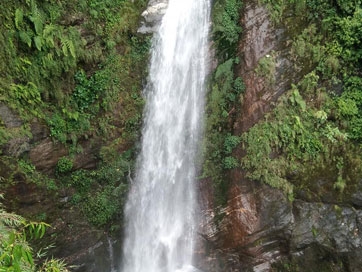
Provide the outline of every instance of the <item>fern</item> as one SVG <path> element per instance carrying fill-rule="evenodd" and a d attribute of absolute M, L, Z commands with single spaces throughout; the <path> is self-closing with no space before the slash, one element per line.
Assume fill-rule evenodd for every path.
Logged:
<path fill-rule="evenodd" d="M 31 37 L 28 32 L 24 31 L 20 31 L 19 34 L 20 40 L 28 45 L 28 47 L 31 47 L 32 41 Z"/>
<path fill-rule="evenodd" d="M 61 42 L 62 46 L 61 46 L 63 54 L 66 56 L 68 56 L 68 53 L 67 40 L 63 38 L 62 40 L 61 38 Z"/>
<path fill-rule="evenodd" d="M 75 49 L 73 42 L 70 40 L 69 41 L 68 46 L 67 44 L 70 53 L 73 58 L 76 58 Z"/>
<path fill-rule="evenodd" d="M 76 57 L 75 52 L 75 48 L 73 43 L 72 40 L 68 39 L 69 38 L 62 37 L 61 39 L 63 55 L 68 56 L 68 52 L 74 58 Z"/>
<path fill-rule="evenodd" d="M 24 224 L 25 221 L 24 218 L 19 215 L 11 213 L 9 213 L 1 209 L 0 212 L 0 217 L 1 223 L 7 226 L 14 227 L 18 227 Z"/>
<path fill-rule="evenodd" d="M 41 36 L 35 36 L 34 38 L 34 42 L 37 49 L 40 51 L 42 50 L 43 40 Z"/>
<path fill-rule="evenodd" d="M 44 28 L 42 36 L 47 46 L 51 47 L 55 47 L 54 38 L 55 35 L 58 31 L 57 27 L 55 25 L 51 24 L 47 24 Z"/>
<path fill-rule="evenodd" d="M 30 21 L 32 21 L 34 25 L 35 31 L 38 35 L 42 34 L 43 28 L 44 27 L 43 20 L 44 22 L 43 17 L 34 0 L 31 3 L 31 16 L 29 16 Z"/>
<path fill-rule="evenodd" d="M 18 30 L 20 30 L 20 26 L 23 22 L 23 10 L 21 9 L 16 9 L 15 14 L 15 25 Z"/>

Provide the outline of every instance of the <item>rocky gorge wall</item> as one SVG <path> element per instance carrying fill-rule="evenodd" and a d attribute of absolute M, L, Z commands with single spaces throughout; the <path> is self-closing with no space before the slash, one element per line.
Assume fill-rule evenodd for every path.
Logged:
<path fill-rule="evenodd" d="M 204 271 L 259 271 L 351 271 L 356 272 L 361 271 L 362 237 L 361 229 L 362 219 L 361 200 L 362 179 L 356 180 L 357 185 L 353 194 L 347 199 L 342 199 L 324 185 L 333 177 L 317 172 L 313 178 L 315 192 L 323 190 L 322 196 L 312 198 L 299 194 L 294 201 L 289 201 L 281 191 L 248 179 L 242 169 L 234 169 L 229 172 L 230 185 L 228 191 L 227 204 L 220 209 L 214 206 L 214 192 L 210 185 L 210 180 L 202 180 L 200 184 L 202 215 L 199 255 L 200 265 Z M 266 113 L 275 106 L 274 102 L 284 93 L 291 88 L 291 83 L 297 82 L 312 69 L 308 66 L 296 68 L 290 53 L 291 43 L 304 27 L 306 23 L 291 10 L 287 11 L 281 22 L 276 24 L 271 21 L 268 9 L 257 1 L 248 0 L 244 2 L 241 22 L 244 32 L 237 52 L 242 61 L 237 72 L 243 79 L 246 87 L 241 110 L 234 123 L 234 133 L 238 134 L 246 131 L 262 119 Z M 256 71 L 259 61 L 264 58 L 273 58 L 274 63 L 271 78 Z M 242 157 L 243 151 L 238 150 L 237 155 Z"/>
<path fill-rule="evenodd" d="M 354 191 L 348 198 L 341 198 L 328 187 L 329 180 L 333 178 L 334 173 L 317 172 L 312 176 L 313 190 L 322 192 L 317 197 L 299 192 L 293 201 L 289 201 L 284 193 L 260 182 L 248 179 L 242 169 L 238 168 L 229 171 L 227 181 L 230 185 L 227 194 L 227 204 L 221 208 L 215 205 L 215 191 L 209 179 L 200 180 L 199 187 L 201 212 L 200 216 L 199 245 L 196 252 L 199 267 L 206 272 L 255 271 L 361 271 L 362 237 L 362 179 L 356 180 Z M 295 66 L 290 54 L 291 44 L 296 35 L 303 30 L 305 22 L 291 11 L 287 11 L 286 15 L 280 23 L 276 24 L 271 21 L 268 9 L 256 0 L 244 0 L 240 25 L 244 27 L 237 54 L 241 61 L 236 70 L 237 75 L 242 77 L 246 87 L 242 103 L 233 123 L 233 133 L 238 134 L 245 132 L 263 119 L 266 113 L 273 109 L 278 98 L 290 89 L 291 84 L 297 81 L 310 71 L 311 67 L 307 65 L 302 69 Z M 48 240 L 54 242 L 56 248 L 50 252 L 71 264 L 78 265 L 75 271 L 108 271 L 117 266 L 117 261 L 112 258 L 119 250 L 120 237 L 110 239 L 107 233 L 90 225 L 81 213 L 70 204 L 68 197 L 74 193 L 71 188 L 57 193 L 46 190 L 39 190 L 36 185 L 27 182 L 24 176 L 20 174 L 14 176 L 14 183 L 6 194 L 6 204 L 12 210 L 35 217 L 42 211 L 47 214 L 47 221 L 53 226 L 48 235 Z M 4 154 L 16 157 L 27 152 L 31 161 L 38 170 L 48 174 L 54 173 L 59 158 L 68 154 L 64 146 L 51 140 L 48 129 L 42 123 L 34 122 L 31 126 L 32 138 L 21 137 L 10 142 L 4 147 Z M 83 148 L 83 153 L 75 155 L 73 170 L 85 168 L 92 169 L 97 165 L 101 139 L 95 137 L 79 141 Z M 139 32 L 148 33 L 154 31 L 156 25 L 153 23 L 159 21 L 167 4 L 162 0 L 150 1 L 148 9 L 143 13 L 145 20 Z M 0 104 L 0 115 L 7 128 L 19 129 L 23 123 L 6 105 Z M 274 65 L 270 74 L 266 75 L 256 71 L 261 59 L 273 59 Z M 1 163 L 0 168 L 3 177 L 14 171 Z M 236 156 L 241 157 L 244 151 L 240 148 L 234 152 Z"/>

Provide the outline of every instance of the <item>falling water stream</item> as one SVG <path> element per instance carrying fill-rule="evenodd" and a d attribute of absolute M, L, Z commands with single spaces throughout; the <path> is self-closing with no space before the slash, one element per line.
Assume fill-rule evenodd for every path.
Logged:
<path fill-rule="evenodd" d="M 207 70 L 209 16 L 210 5 L 209 0 L 169 0 L 168 7 L 158 31 L 154 36 L 148 84 L 145 89 L 146 103 L 142 136 L 141 149 L 137 163 L 137 169 L 125 210 L 126 221 L 125 240 L 123 248 L 123 259 L 122 272 L 164 272 L 197 271 L 192 265 L 192 259 L 196 226 L 195 210 L 197 211 L 195 186 L 196 162 L 202 125 L 205 90 L 205 78 Z"/>

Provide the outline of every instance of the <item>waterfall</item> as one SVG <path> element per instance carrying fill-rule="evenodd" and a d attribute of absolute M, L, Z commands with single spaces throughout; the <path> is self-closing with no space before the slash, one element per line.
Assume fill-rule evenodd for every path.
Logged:
<path fill-rule="evenodd" d="M 197 271 L 192 265 L 192 255 L 194 248 L 194 236 L 196 228 L 195 212 L 197 208 L 195 187 L 196 163 L 202 129 L 205 89 L 205 80 L 207 69 L 209 17 L 210 7 L 209 0 L 170 0 L 158 31 L 154 35 L 148 83 L 145 89 L 146 102 L 140 154 L 137 161 L 137 169 L 125 209 L 126 225 L 121 272 L 160 272 Z"/>

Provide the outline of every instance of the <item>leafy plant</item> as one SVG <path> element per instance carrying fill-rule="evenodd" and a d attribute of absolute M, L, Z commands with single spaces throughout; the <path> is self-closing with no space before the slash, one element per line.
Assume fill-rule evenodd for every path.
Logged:
<path fill-rule="evenodd" d="M 238 159 L 231 156 L 227 156 L 226 158 L 225 156 L 223 163 L 223 167 L 226 169 L 231 169 L 236 168 L 241 165 L 240 164 L 240 163 Z"/>
<path fill-rule="evenodd" d="M 99 98 L 99 94 L 104 91 L 104 82 L 106 79 L 100 77 L 98 72 L 89 79 L 86 76 L 84 71 L 79 71 L 75 74 L 75 78 L 76 86 L 74 92 L 73 91 L 72 96 L 80 112 L 82 112 L 87 109 Z"/>
<path fill-rule="evenodd" d="M 56 167 L 56 173 L 59 175 L 67 173 L 71 171 L 73 167 L 73 162 L 70 158 L 66 157 L 61 157 L 58 161 Z"/>
<path fill-rule="evenodd" d="M 64 262 L 59 260 L 53 259 L 46 261 L 40 265 L 39 270 L 37 267 L 37 261 L 34 257 L 33 249 L 31 247 L 28 242 L 33 239 L 40 239 L 44 236 L 46 229 L 49 225 L 42 222 L 35 222 L 29 221 L 18 215 L 4 211 L 2 206 L 0 206 L 0 235 L 1 239 L 0 244 L 0 271 L 29 272 L 37 271 L 42 272 L 50 272 L 55 271 L 64 272 L 68 271 Z"/>
<path fill-rule="evenodd" d="M 212 28 L 213 39 L 216 44 L 219 59 L 225 61 L 225 60 L 233 57 L 235 53 L 237 43 L 239 39 L 242 29 L 239 24 L 240 12 L 241 7 L 242 9 L 242 2 L 235 0 L 218 0 L 214 2 L 213 13 L 213 30 Z"/>

